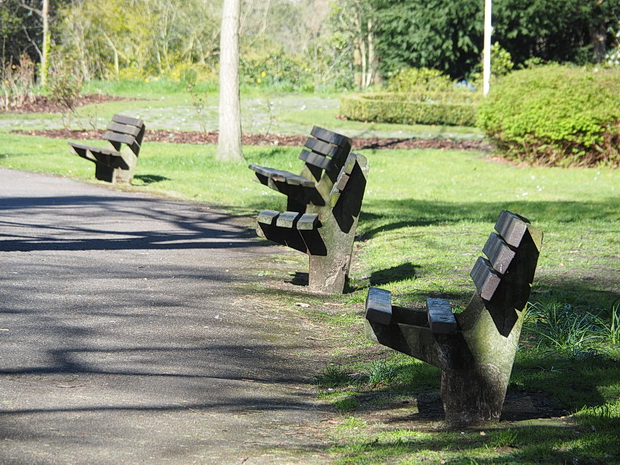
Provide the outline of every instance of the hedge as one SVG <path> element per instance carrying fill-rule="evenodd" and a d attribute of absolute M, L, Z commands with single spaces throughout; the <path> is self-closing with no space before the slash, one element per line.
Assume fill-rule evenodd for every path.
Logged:
<path fill-rule="evenodd" d="M 466 91 L 444 92 L 435 92 L 421 89 L 416 92 L 400 93 L 378 93 L 352 94 L 341 97 L 340 104 L 340 115 L 351 120 L 387 123 L 441 125 L 456 126 L 474 126 L 476 122 L 476 111 L 478 96 L 472 92 Z"/>
<path fill-rule="evenodd" d="M 589 69 L 567 66 L 553 65 L 517 71 L 502 78 L 493 86 L 488 96 L 478 109 L 478 125 L 496 146 L 502 156 L 522 162 L 550 166 L 603 166 L 620 167 L 620 71 Z"/>

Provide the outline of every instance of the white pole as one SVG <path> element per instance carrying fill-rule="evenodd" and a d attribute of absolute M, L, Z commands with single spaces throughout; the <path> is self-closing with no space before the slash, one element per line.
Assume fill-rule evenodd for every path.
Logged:
<path fill-rule="evenodd" d="M 488 93 L 490 88 L 491 66 L 491 46 L 492 24 L 492 0 L 485 0 L 484 30 L 484 39 L 483 62 L 483 93 L 485 97 Z"/>

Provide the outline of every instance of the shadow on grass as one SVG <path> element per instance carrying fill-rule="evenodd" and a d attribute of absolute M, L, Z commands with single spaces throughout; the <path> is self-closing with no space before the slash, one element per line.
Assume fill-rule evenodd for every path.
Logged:
<path fill-rule="evenodd" d="M 135 175 L 134 178 L 135 179 L 142 181 L 143 185 L 147 185 L 159 182 L 166 181 L 170 180 L 171 179 L 164 176 L 156 175 L 152 175 L 148 174 L 150 175 Z"/>
<path fill-rule="evenodd" d="M 416 274 L 416 269 L 420 267 L 408 262 L 407 262 L 402 264 L 386 269 L 373 272 L 370 278 L 370 285 L 373 286 L 385 285 L 393 281 L 400 281 L 414 278 Z"/>
<path fill-rule="evenodd" d="M 501 202 L 484 202 L 462 203 L 423 201 L 414 199 L 369 201 L 365 202 L 360 218 L 360 225 L 363 232 L 362 239 L 370 239 L 382 233 L 408 227 L 414 227 L 477 222 L 487 222 L 494 225 L 500 210 L 508 210 L 526 217 L 534 224 L 554 225 L 559 228 L 572 223 L 583 223 L 585 227 L 589 221 L 609 221 L 611 227 L 616 224 L 620 216 L 620 199 L 610 198 L 594 202 L 527 202 L 523 201 Z"/>

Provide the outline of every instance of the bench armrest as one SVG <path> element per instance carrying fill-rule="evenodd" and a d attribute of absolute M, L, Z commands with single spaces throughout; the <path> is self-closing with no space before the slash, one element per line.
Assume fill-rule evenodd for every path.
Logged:
<path fill-rule="evenodd" d="M 429 326 L 433 334 L 452 334 L 457 332 L 457 323 L 451 306 L 448 300 L 435 298 L 428 298 L 426 303 Z"/>
<path fill-rule="evenodd" d="M 266 181 L 271 181 L 284 183 L 292 185 L 300 185 L 300 186 L 313 188 L 317 185 L 315 182 L 306 178 L 287 171 L 274 169 L 252 164 L 248 167 L 257 173 L 257 174 L 266 178 Z"/>
<path fill-rule="evenodd" d="M 368 292 L 366 303 L 366 319 L 371 322 L 375 322 L 384 325 L 390 325 L 392 318 L 392 314 L 391 295 L 390 291 L 379 288 L 371 287 Z"/>

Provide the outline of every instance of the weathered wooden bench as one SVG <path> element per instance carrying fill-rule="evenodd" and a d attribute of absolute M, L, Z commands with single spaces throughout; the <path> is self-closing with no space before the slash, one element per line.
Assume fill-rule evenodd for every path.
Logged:
<path fill-rule="evenodd" d="M 519 340 L 525 308 L 528 301 L 542 242 L 542 231 L 532 226 L 527 219 L 507 211 L 502 211 L 495 226 L 496 233 L 491 234 L 483 249 L 484 257 L 479 257 L 470 274 L 477 289 L 463 313 L 454 314 L 449 302 L 444 299 L 427 299 L 426 310 L 404 308 L 392 305 L 390 291 L 370 287 L 366 304 L 366 322 L 367 335 L 377 342 L 441 368 L 441 392 L 446 421 L 450 423 L 474 423 L 488 421 L 499 421 Z"/>
<path fill-rule="evenodd" d="M 286 211 L 265 210 L 259 213 L 257 233 L 267 239 L 305 253 L 309 255 L 309 290 L 322 293 L 342 293 L 349 271 L 354 239 L 367 179 L 368 165 L 366 158 L 351 151 L 351 141 L 347 137 L 315 126 L 299 157 L 305 164 L 299 175 L 285 171 L 253 165 L 248 166 L 255 172 L 257 181 L 287 196 Z"/>
<path fill-rule="evenodd" d="M 96 179 L 113 183 L 118 182 L 131 182 L 134 175 L 138 157 L 145 131 L 145 123 L 140 119 L 134 118 L 117 114 L 112 119 L 108 126 L 103 138 L 111 144 L 111 148 L 85 145 L 73 142 L 68 142 L 73 152 L 79 156 L 95 163 L 95 175 Z"/>

